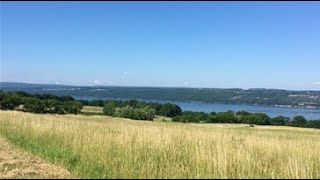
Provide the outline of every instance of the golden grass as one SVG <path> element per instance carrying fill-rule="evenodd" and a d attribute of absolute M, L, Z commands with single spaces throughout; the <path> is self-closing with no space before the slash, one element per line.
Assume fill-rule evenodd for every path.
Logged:
<path fill-rule="evenodd" d="M 62 168 L 55 166 L 44 161 L 27 153 L 19 151 L 17 148 L 12 147 L 12 145 L 8 144 L 4 139 L 0 137 L 0 179 L 38 179 L 43 178 L 47 179 L 68 178 L 77 178 L 71 176 L 69 172 Z"/>
<path fill-rule="evenodd" d="M 154 119 L 153 120 L 153 121 L 158 122 L 171 122 L 172 120 L 172 118 L 170 117 L 168 117 L 156 115 Z"/>
<path fill-rule="evenodd" d="M 84 178 L 213 178 L 320 178 L 320 130 L 288 127 L 257 126 L 226 124 L 189 124 L 169 122 L 152 122 L 136 121 L 121 118 L 98 116 L 64 115 L 40 115 L 11 111 L 0 111 L 0 134 L 11 142 L 58 165 L 62 165 L 75 175 Z"/>
<path fill-rule="evenodd" d="M 84 112 L 90 112 L 99 113 L 103 113 L 103 107 L 93 106 L 84 106 L 81 111 Z"/>

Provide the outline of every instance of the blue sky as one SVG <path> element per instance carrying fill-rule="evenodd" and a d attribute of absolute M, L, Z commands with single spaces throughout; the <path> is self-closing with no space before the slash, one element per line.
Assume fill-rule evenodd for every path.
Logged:
<path fill-rule="evenodd" d="M 177 87 L 251 88 L 267 88 L 320 90 L 320 2 L 314 2 L 1 2 L 1 81 L 82 85 L 156 86 Z"/>

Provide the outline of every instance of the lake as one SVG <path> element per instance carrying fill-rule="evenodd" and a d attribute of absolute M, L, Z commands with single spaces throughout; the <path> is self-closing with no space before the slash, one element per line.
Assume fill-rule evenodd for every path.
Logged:
<path fill-rule="evenodd" d="M 183 111 L 193 111 L 210 113 L 211 112 L 224 112 L 229 110 L 234 111 L 246 111 L 254 113 L 260 112 L 268 114 L 270 117 L 274 117 L 282 115 L 291 118 L 295 116 L 300 115 L 304 116 L 308 120 L 316 120 L 320 119 L 320 109 L 293 108 L 289 107 L 278 107 L 254 105 L 239 105 L 221 104 L 213 103 L 191 102 L 176 101 L 158 100 L 152 100 L 140 99 L 136 99 L 136 100 L 149 102 L 170 103 L 176 104 L 181 107 Z M 91 97 L 74 97 L 75 99 L 92 100 L 98 99 Z M 106 97 L 100 99 L 107 100 L 129 100 L 124 98 L 110 98 Z"/>

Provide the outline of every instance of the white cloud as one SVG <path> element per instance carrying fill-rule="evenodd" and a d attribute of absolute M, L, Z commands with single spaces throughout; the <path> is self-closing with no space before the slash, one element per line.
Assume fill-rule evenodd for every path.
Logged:
<path fill-rule="evenodd" d="M 122 78 L 124 80 L 126 77 L 128 73 L 129 72 L 123 72 L 121 76 L 121 80 Z"/>
<path fill-rule="evenodd" d="M 102 83 L 98 80 L 97 80 L 92 81 L 96 84 L 100 84 Z"/>
<path fill-rule="evenodd" d="M 190 85 L 190 82 L 186 81 L 182 83 L 187 86 Z"/>
<path fill-rule="evenodd" d="M 313 85 L 320 85 L 320 81 L 316 82 L 312 82 Z"/>
<path fill-rule="evenodd" d="M 113 84 L 113 81 L 108 81 L 109 84 Z"/>

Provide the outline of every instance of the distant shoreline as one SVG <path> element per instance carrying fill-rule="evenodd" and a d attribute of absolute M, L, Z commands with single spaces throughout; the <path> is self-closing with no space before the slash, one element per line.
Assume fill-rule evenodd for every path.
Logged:
<path fill-rule="evenodd" d="M 82 97 L 89 97 L 92 99 L 138 99 L 150 101 L 184 102 L 214 104 L 241 105 L 288 108 L 311 109 L 320 109 L 320 91 L 295 91 L 258 88 L 253 88 L 246 90 L 238 88 L 229 89 L 207 88 L 186 88 L 138 87 L 126 87 L 104 86 L 73 86 L 46 84 L 48 85 L 40 84 L 28 84 L 24 83 L 0 82 L 0 90 L 9 91 L 23 91 L 31 93 L 46 93 L 65 96 Z"/>
<path fill-rule="evenodd" d="M 87 97 L 83 98 L 76 96 L 71 96 L 78 100 L 128 100 L 133 99 L 141 101 L 153 102 L 169 102 L 173 103 L 177 102 L 190 103 L 195 103 L 210 104 L 231 105 L 235 105 L 254 106 L 269 107 L 286 108 L 290 108 L 307 109 L 311 109 L 320 110 L 320 107 L 313 107 L 313 108 L 301 106 L 282 105 L 270 105 L 252 104 L 232 104 L 217 102 L 211 102 L 197 101 L 179 100 L 173 100 L 155 99 L 151 99 L 133 98 L 128 98 L 116 97 L 112 97 L 96 98 L 89 98 Z"/>

